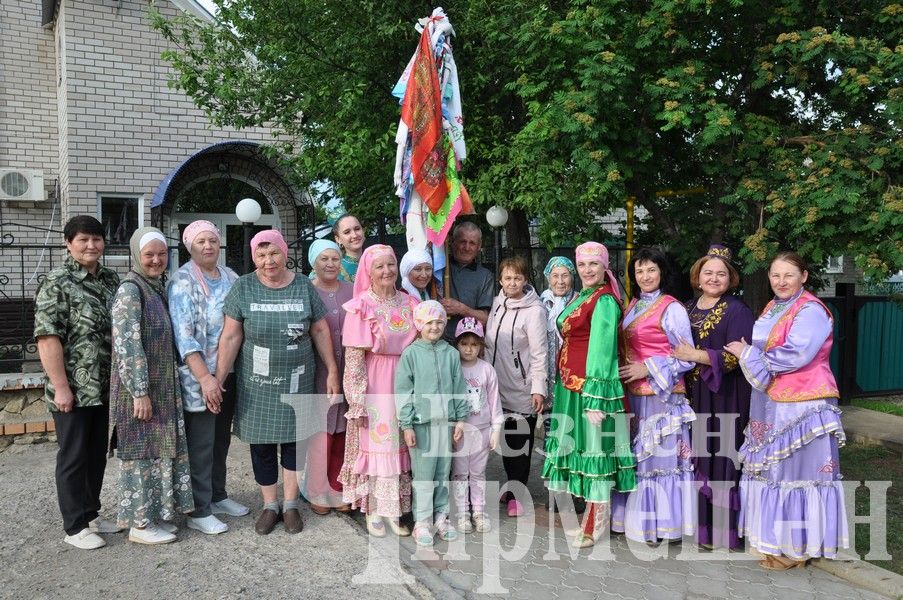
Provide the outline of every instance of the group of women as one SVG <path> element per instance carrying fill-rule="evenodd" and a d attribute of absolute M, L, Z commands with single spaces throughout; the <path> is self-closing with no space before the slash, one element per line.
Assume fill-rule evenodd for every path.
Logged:
<path fill-rule="evenodd" d="M 817 556 L 833 557 L 847 542 L 837 449 L 843 440 L 834 381 L 828 366 L 832 327 L 830 311 L 805 288 L 807 265 L 794 253 L 778 254 L 768 271 L 775 297 L 757 321 L 747 307 L 730 293 L 740 282 L 728 248 L 716 245 L 691 268 L 690 279 L 700 296 L 684 305 L 667 292 L 674 275 L 663 252 L 653 248 L 638 250 L 627 267 L 636 296 L 626 304 L 603 245 L 590 241 L 576 248 L 575 261 L 555 256 L 544 270 L 549 286 L 540 297 L 530 284 L 526 261 L 515 257 L 500 264 L 500 289 L 486 323 L 485 358 L 496 370 L 505 418 L 501 455 L 509 482 L 527 483 L 538 416 L 547 414 L 544 477 L 551 492 L 583 498 L 588 506 L 575 544 L 591 546 L 607 528 L 652 545 L 696 534 L 701 546 L 739 549 L 743 537 L 761 554 L 764 568 L 785 569 Z M 187 227 L 182 238 L 192 257 L 165 291 L 166 243 L 160 231 L 145 227 L 132 236 L 133 268 L 117 292 L 112 311 L 114 361 L 111 410 L 121 460 L 119 525 L 131 527 L 130 538 L 143 544 L 174 541 L 173 515 L 192 512 L 188 526 L 213 535 L 228 529 L 214 514 L 246 514 L 247 510 L 225 496 L 224 462 L 233 410 L 235 434 L 250 445 L 253 469 L 264 505 L 254 528 L 265 535 L 280 522 L 292 534 L 304 527 L 298 507 L 299 487 L 316 514 L 360 509 L 373 536 L 410 534 L 399 518 L 411 510 L 411 462 L 399 433 L 391 382 L 399 357 L 416 336 L 412 313 L 419 301 L 439 295 L 428 253 L 409 252 L 400 262 L 402 289 L 396 287 L 400 269 L 392 248 L 377 244 L 364 249 L 364 233 L 357 219 L 346 215 L 335 224 L 335 242 L 320 239 L 310 247 L 311 278 L 298 277 L 286 267 L 288 245 L 276 230 L 261 231 L 250 243 L 256 271 L 241 277 L 216 264 L 221 240 L 215 226 L 202 220 Z M 511 485 L 500 499 L 514 518 L 526 512 Z M 283 500 L 278 500 L 281 465 Z"/>
<path fill-rule="evenodd" d="M 281 521 L 288 532 L 299 532 L 304 527 L 298 507 L 299 483 L 297 471 L 304 469 L 303 490 L 315 512 L 327 514 L 333 506 L 343 510 L 338 476 L 344 455 L 345 407 L 339 402 L 341 389 L 343 304 L 351 299 L 351 284 L 339 279 L 354 272 L 364 241 L 358 219 L 349 216 L 336 222 L 335 241 L 320 240 L 311 247 L 312 281 L 287 270 L 288 248 L 280 232 L 269 230 L 258 233 L 250 243 L 256 271 L 242 278 L 218 263 L 222 241 L 220 231 L 209 221 L 194 221 L 183 230 L 182 240 L 192 258 L 178 270 L 167 287 L 162 283 L 168 257 L 167 241 L 160 231 L 150 227 L 137 230 L 130 240 L 133 267 L 117 290 L 112 309 L 113 371 L 111 378 L 111 410 L 116 451 L 122 461 L 117 525 L 130 528 L 129 540 L 148 545 L 176 541 L 175 515 L 190 513 L 186 526 L 208 534 L 224 533 L 229 527 L 215 515 L 243 516 L 250 510 L 226 496 L 225 463 L 232 431 L 250 445 L 253 471 L 262 496 L 263 508 L 254 529 L 267 534 Z M 327 405 L 305 402 L 304 396 L 316 393 L 332 399 Z M 277 499 L 280 466 L 283 479 L 283 501 Z M 297 461 L 309 459 L 310 469 Z"/>
<path fill-rule="evenodd" d="M 740 550 L 742 537 L 761 555 L 760 566 L 778 571 L 804 565 L 808 557 L 835 557 L 839 548 L 848 547 L 846 514 L 839 479 L 838 447 L 845 441 L 837 406 L 838 392 L 828 361 L 832 342 L 832 317 L 828 308 L 803 287 L 809 274 L 804 260 L 793 252 L 780 252 L 772 261 L 768 273 L 774 296 L 757 321 L 743 302 L 729 293 L 740 283 L 729 249 L 716 244 L 691 267 L 690 280 L 698 296 L 684 305 L 667 292 L 673 277 L 667 257 L 654 247 L 638 250 L 630 261 L 627 275 L 638 294 L 623 308 L 616 280 L 609 271 L 605 246 L 589 242 L 576 249 L 576 270 L 565 258 L 554 258 L 545 272 L 551 283 L 547 301 L 560 345 L 543 474 L 550 490 L 586 499 L 588 510 L 575 542 L 579 546 L 591 546 L 608 524 L 631 539 L 656 544 L 695 534 L 701 547 Z M 562 269 L 579 275 L 584 288 L 571 301 L 556 301 L 572 294 Z"/>

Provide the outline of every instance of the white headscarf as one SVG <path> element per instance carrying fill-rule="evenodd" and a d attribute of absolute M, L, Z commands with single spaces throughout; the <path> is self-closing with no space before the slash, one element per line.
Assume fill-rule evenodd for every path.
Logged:
<path fill-rule="evenodd" d="M 417 266 L 424 263 L 429 264 L 432 268 L 433 262 L 432 256 L 425 249 L 414 249 L 408 251 L 402 258 L 399 267 L 403 289 L 417 299 L 421 299 L 421 291 L 412 284 L 408 277 L 411 271 Z"/>

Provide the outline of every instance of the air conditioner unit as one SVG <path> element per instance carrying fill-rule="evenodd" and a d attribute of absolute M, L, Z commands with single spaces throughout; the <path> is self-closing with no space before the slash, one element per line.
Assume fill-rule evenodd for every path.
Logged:
<path fill-rule="evenodd" d="M 34 202 L 46 200 L 43 174 L 41 170 L 27 169 L 0 168 L 0 200 L 4 200 L 24 202 Z"/>

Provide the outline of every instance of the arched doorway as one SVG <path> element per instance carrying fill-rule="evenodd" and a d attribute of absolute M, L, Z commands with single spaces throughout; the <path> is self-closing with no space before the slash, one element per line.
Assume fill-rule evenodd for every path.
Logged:
<path fill-rule="evenodd" d="M 235 207 L 240 200 L 247 197 L 255 198 L 261 206 L 263 215 L 254 227 L 254 231 L 270 228 L 279 228 L 296 251 L 306 246 L 302 241 L 310 236 L 314 211 L 310 196 L 292 185 L 284 168 L 275 160 L 265 155 L 262 148 L 256 143 L 244 141 L 230 141 L 209 146 L 189 157 L 171 171 L 158 187 L 151 204 L 151 222 L 173 240 L 180 240 L 185 226 L 194 220 L 205 219 L 215 223 L 225 235 L 221 261 L 238 272 L 242 273 L 242 225 L 234 214 Z M 175 267 L 187 260 L 187 252 L 180 248 L 171 258 L 170 263 Z M 303 252 L 290 257 L 292 263 L 303 261 Z"/>

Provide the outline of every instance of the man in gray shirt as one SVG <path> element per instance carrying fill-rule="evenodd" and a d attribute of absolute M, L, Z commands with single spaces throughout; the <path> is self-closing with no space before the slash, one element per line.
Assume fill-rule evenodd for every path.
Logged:
<path fill-rule="evenodd" d="M 492 305 L 493 297 L 493 274 L 477 262 L 481 247 L 482 235 L 479 227 L 472 222 L 463 221 L 454 228 L 452 236 L 452 258 L 449 262 L 447 273 L 451 278 L 450 289 L 452 298 L 443 298 L 441 302 L 449 316 L 444 338 L 453 343 L 455 327 L 463 317 L 473 317 L 485 325 Z"/>

